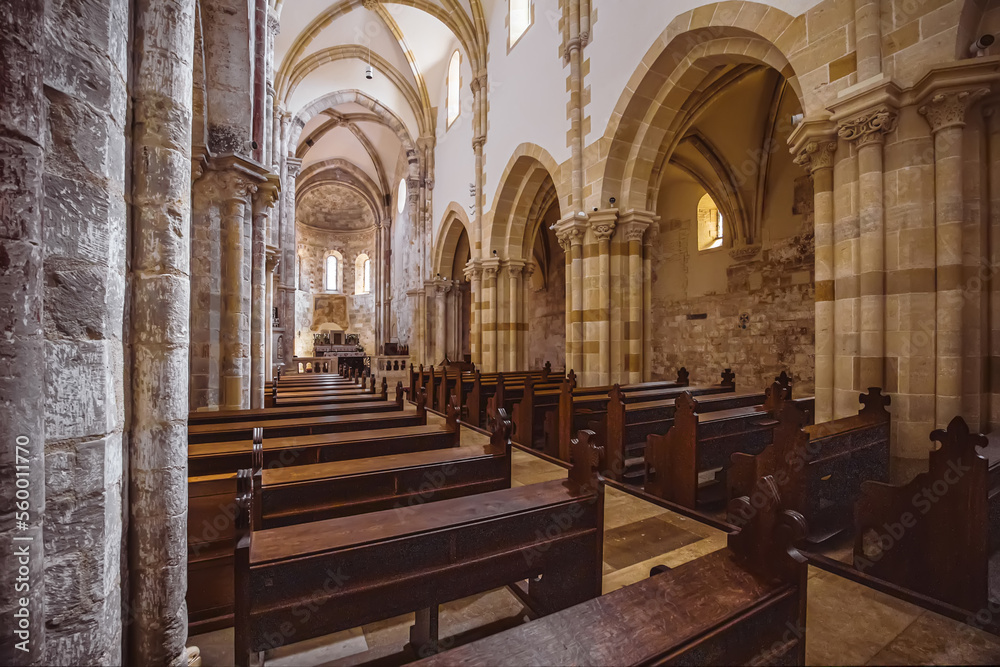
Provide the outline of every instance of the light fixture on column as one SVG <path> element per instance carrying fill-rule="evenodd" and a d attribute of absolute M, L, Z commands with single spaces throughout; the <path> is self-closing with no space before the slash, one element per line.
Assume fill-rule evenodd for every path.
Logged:
<path fill-rule="evenodd" d="M 373 68 L 371 62 L 371 48 L 370 41 L 369 39 L 368 56 L 368 64 L 366 70 L 366 79 L 371 80 L 373 79 Z"/>

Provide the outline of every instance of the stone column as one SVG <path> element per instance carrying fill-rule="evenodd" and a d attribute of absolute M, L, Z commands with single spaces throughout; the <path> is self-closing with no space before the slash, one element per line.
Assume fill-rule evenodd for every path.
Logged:
<path fill-rule="evenodd" d="M 990 157 L 988 189 L 990 240 L 989 256 L 990 278 L 990 291 L 988 313 L 1000 313 L 1000 277 L 996 274 L 1000 266 L 1000 234 L 993 232 L 1000 227 L 1000 107 L 1000 103 L 994 101 L 992 105 L 984 110 L 988 151 Z M 987 430 L 986 421 L 994 428 L 1000 423 L 1000 317 L 991 316 L 990 347 L 990 379 L 988 417 L 984 416 L 983 430 Z"/>
<path fill-rule="evenodd" d="M 950 91 L 933 94 L 919 110 L 930 125 L 934 138 L 935 166 L 935 222 L 937 294 L 936 319 L 936 403 L 935 416 L 938 428 L 944 428 L 956 416 L 962 414 L 963 376 L 963 340 L 962 228 L 964 208 L 962 171 L 963 165 L 963 132 L 967 107 L 988 93 L 986 89 L 973 91 Z"/>
<path fill-rule="evenodd" d="M 525 369 L 521 365 L 522 352 L 519 342 L 519 332 L 523 326 L 521 314 L 521 308 L 523 303 L 522 284 L 522 274 L 526 263 L 520 260 L 508 260 L 507 265 L 508 277 L 509 281 L 508 292 L 509 321 L 507 347 L 507 367 L 509 371 L 514 372 Z"/>
<path fill-rule="evenodd" d="M 855 0 L 855 43 L 857 62 L 857 76 L 858 82 L 863 82 L 882 73 L 880 13 L 880 0 Z"/>
<path fill-rule="evenodd" d="M 453 290 L 450 281 L 439 281 L 435 286 L 435 290 L 437 310 L 437 316 L 434 324 L 435 328 L 435 351 L 432 360 L 433 364 L 443 363 L 448 354 L 447 345 L 447 337 L 449 329 L 448 304 L 448 294 Z"/>
<path fill-rule="evenodd" d="M 643 272 L 643 285 L 650 287 L 643 290 L 642 347 L 643 354 L 642 367 L 642 381 L 651 381 L 653 377 L 652 358 L 652 343 L 653 339 L 652 332 L 652 283 L 653 277 L 652 262 L 654 247 L 659 238 L 659 224 L 653 223 L 645 235 L 644 247 Z"/>
<path fill-rule="evenodd" d="M 575 370 L 582 379 L 585 370 L 583 342 L 584 300 L 583 273 L 583 243 L 588 224 L 574 216 L 560 222 L 556 227 L 558 238 L 566 256 L 567 297 L 567 350 L 566 357 L 567 371 Z"/>
<path fill-rule="evenodd" d="M 283 200 L 283 208 L 281 218 L 280 247 L 282 267 L 281 271 L 282 281 L 278 291 L 282 293 L 282 310 L 280 314 L 284 334 L 283 357 L 282 361 L 285 373 L 294 369 L 294 343 L 296 335 L 296 270 L 296 229 L 295 225 L 296 195 L 296 180 L 302 165 L 301 159 L 287 157 L 285 161 L 285 178 L 282 184 Z M 286 115 L 282 116 L 283 135 L 287 137 L 288 130 L 287 125 L 290 116 Z"/>
<path fill-rule="evenodd" d="M 248 351 L 242 341 L 242 333 L 249 329 L 249 313 L 245 310 L 243 296 L 244 228 L 249 198 L 256 190 L 256 185 L 248 178 L 237 172 L 219 172 L 223 182 L 222 186 L 227 198 L 222 204 L 222 216 L 221 223 L 223 244 L 222 313 L 220 320 L 222 407 L 227 410 L 249 409 L 249 387 L 244 376 Z"/>
<path fill-rule="evenodd" d="M 268 318 L 267 307 L 267 275 L 266 267 L 267 225 L 268 211 L 277 199 L 277 182 L 273 181 L 260 188 L 253 200 L 252 233 L 251 312 L 251 379 L 250 409 L 260 409 L 264 408 L 265 354 L 265 344 Z"/>
<path fill-rule="evenodd" d="M 858 369 L 860 388 L 885 387 L 885 318 L 886 308 L 885 285 L 885 243 L 883 154 L 884 136 L 895 128 L 896 114 L 882 106 L 842 124 L 838 132 L 841 138 L 855 143 L 858 159 L 859 258 L 860 270 L 858 281 L 860 312 L 859 364 Z"/>
<path fill-rule="evenodd" d="M 496 304 L 497 296 L 497 276 L 499 269 L 499 260 L 492 259 L 483 262 L 483 295 L 482 312 L 483 318 L 482 322 L 483 338 L 483 371 L 488 372 L 498 372 L 498 347 L 497 325 L 498 325 Z"/>
<path fill-rule="evenodd" d="M 169 3 L 139 0 L 134 4 L 133 79 L 133 160 L 132 199 L 133 209 L 131 285 L 132 400 L 129 445 L 130 638 L 128 643 L 131 665 L 185 665 L 187 566 L 187 439 L 190 295 L 191 142 L 195 0 L 177 0 Z M 242 248 L 242 217 L 236 227 Z"/>
<path fill-rule="evenodd" d="M 471 316 L 471 336 L 472 360 L 477 366 L 483 364 L 482 349 L 482 314 L 481 310 L 482 290 L 482 274 L 481 261 L 477 259 L 471 259 L 465 269 L 465 274 L 470 283 L 472 295 Z"/>
<path fill-rule="evenodd" d="M 590 270 L 586 271 L 585 278 L 584 352 L 588 378 L 586 384 L 605 387 L 610 381 L 610 242 L 615 230 L 618 214 L 617 210 L 593 212 L 590 217 L 591 228 L 596 242 L 596 276 Z"/>
<path fill-rule="evenodd" d="M 812 172 L 814 192 L 815 275 L 815 422 L 820 423 L 832 420 L 834 416 L 834 305 L 835 301 L 834 250 L 833 158 L 838 144 L 832 141 L 814 141 L 807 143 L 796 159 L 796 163 Z"/>
<path fill-rule="evenodd" d="M 835 290 L 834 315 L 835 334 L 834 341 L 834 419 L 857 414 L 857 396 L 860 389 L 859 366 L 858 358 L 860 354 L 860 266 L 857 161 L 851 153 L 851 143 L 845 141 L 838 146 L 838 153 L 843 157 L 835 162 L 834 171 L 834 268 Z"/>
<path fill-rule="evenodd" d="M 266 381 L 272 381 L 274 377 L 275 352 L 274 347 L 274 319 L 273 315 L 275 300 L 275 271 L 280 261 L 280 257 L 273 249 L 269 248 L 266 255 L 265 271 L 266 275 L 266 294 L 265 323 L 265 355 L 264 364 Z"/>
<path fill-rule="evenodd" d="M 45 641 L 43 530 L 45 507 L 45 338 L 42 324 L 44 300 L 42 201 L 46 109 L 43 84 L 44 6 L 43 0 L 27 0 L 8 4 L 0 14 L 0 61 L 8 65 L 0 73 L 4 94 L 0 106 L 0 164 L 4 165 L 3 204 L 0 208 L 0 307 L 0 356 L 4 370 L 0 374 L 0 431 L 5 442 L 0 448 L 0 516 L 5 517 L 0 532 L 0 584 L 4 593 L 0 600 L 4 636 L 0 643 L 0 664 L 43 665 Z M 13 614 L 23 608 L 28 614 L 26 636 L 16 634 Z M 26 566 L 30 589 L 14 596 L 21 563 Z M 15 553 L 26 548 L 29 555 L 19 564 Z"/>
<path fill-rule="evenodd" d="M 642 382 L 643 374 L 643 311 L 644 307 L 643 282 L 644 271 L 643 260 L 643 239 L 649 223 L 637 219 L 637 212 L 632 212 L 623 218 L 622 230 L 627 247 L 628 265 L 627 290 L 627 307 L 621 310 L 625 315 L 625 348 L 626 359 L 625 368 L 629 384 L 636 384 Z"/>

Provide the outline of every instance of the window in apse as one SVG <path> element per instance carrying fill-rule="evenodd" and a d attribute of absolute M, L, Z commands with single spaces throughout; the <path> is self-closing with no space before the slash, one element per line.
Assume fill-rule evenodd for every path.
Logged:
<path fill-rule="evenodd" d="M 698 232 L 699 250 L 707 250 L 722 247 L 724 238 L 724 228 L 723 215 L 710 195 L 706 194 L 700 201 L 698 205 Z"/>

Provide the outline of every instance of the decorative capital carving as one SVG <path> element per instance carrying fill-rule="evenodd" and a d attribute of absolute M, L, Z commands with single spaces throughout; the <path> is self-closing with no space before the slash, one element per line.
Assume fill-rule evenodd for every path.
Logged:
<path fill-rule="evenodd" d="M 286 159 L 286 168 L 288 177 L 292 179 L 297 178 L 302 168 L 302 160 L 297 158 L 292 158 L 290 157 Z"/>
<path fill-rule="evenodd" d="M 266 272 L 270 273 L 275 271 L 281 262 L 280 254 L 269 250 L 266 255 L 265 264 Z"/>
<path fill-rule="evenodd" d="M 627 242 L 643 242 L 647 230 L 650 226 L 648 223 L 633 221 L 622 225 L 622 231 Z"/>
<path fill-rule="evenodd" d="M 472 259 L 467 264 L 464 270 L 464 274 L 470 282 L 482 280 L 483 271 L 480 260 Z"/>
<path fill-rule="evenodd" d="M 928 102 L 919 108 L 918 112 L 925 117 L 930 126 L 933 134 L 950 127 L 963 127 L 965 123 L 965 114 L 969 107 L 977 101 L 988 94 L 989 90 L 985 87 L 972 91 L 956 91 L 944 92 L 933 95 Z"/>
<path fill-rule="evenodd" d="M 362 0 L 362 4 L 365 9 L 372 11 L 376 10 L 380 3 L 380 0 Z"/>
<path fill-rule="evenodd" d="M 453 285 L 452 281 L 446 280 L 442 280 L 435 284 L 437 293 L 443 296 L 448 294 L 452 289 Z"/>
<path fill-rule="evenodd" d="M 859 147 L 874 143 L 883 143 L 885 134 L 894 130 L 896 125 L 896 113 L 886 107 L 879 107 L 842 124 L 838 130 L 838 136 L 849 141 L 856 141 Z"/>
<path fill-rule="evenodd" d="M 568 253 L 573 245 L 582 245 L 585 235 L 585 230 L 581 228 L 572 227 L 556 231 L 557 238 L 564 251 Z"/>
<path fill-rule="evenodd" d="M 806 144 L 794 160 L 797 165 L 812 172 L 827 168 L 832 168 L 837 146 L 836 142 L 830 141 L 812 141 Z"/>
<path fill-rule="evenodd" d="M 536 273 L 538 267 L 534 262 L 530 262 L 525 265 L 523 270 L 525 279 L 528 280 Z"/>

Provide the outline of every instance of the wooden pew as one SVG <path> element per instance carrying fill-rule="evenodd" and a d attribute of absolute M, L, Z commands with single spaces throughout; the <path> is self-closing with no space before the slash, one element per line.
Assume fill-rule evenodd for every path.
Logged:
<path fill-rule="evenodd" d="M 411 644 L 415 651 L 437 643 L 437 605 L 529 579 L 523 598 L 537 614 L 553 613 L 600 595 L 602 574 L 604 486 L 594 471 L 596 457 L 584 435 L 578 445 L 578 462 L 567 479 L 421 505 L 267 530 L 255 530 L 253 501 L 255 477 L 250 470 L 240 470 L 235 558 L 235 653 L 237 666 L 249 665 L 252 654 L 415 611 L 418 623 L 411 629 Z M 306 606 L 316 612 L 308 615 L 294 613 Z"/>
<path fill-rule="evenodd" d="M 342 404 L 322 404 L 306 406 L 281 407 L 247 410 L 193 412 L 189 414 L 189 425 L 195 425 L 237 423 L 253 420 L 272 420 L 380 412 L 390 412 L 402 410 L 404 406 L 403 391 L 401 381 L 397 386 L 395 402 L 389 402 L 380 396 L 372 396 L 368 401 Z"/>
<path fill-rule="evenodd" d="M 889 582 L 965 612 L 967 621 L 997 634 L 1000 619 L 996 617 L 998 593 L 989 589 L 989 560 L 997 549 L 1000 533 L 1000 489 L 991 485 L 988 461 L 976 450 L 988 447 L 986 436 L 972 433 L 962 417 L 956 417 L 946 430 L 935 430 L 929 438 L 941 446 L 929 454 L 929 469 L 901 486 L 872 481 L 863 482 L 855 510 L 854 568 L 867 576 Z"/>
<path fill-rule="evenodd" d="M 758 453 L 771 442 L 773 429 L 777 424 L 776 416 L 785 400 L 791 400 L 789 393 L 778 381 L 765 391 L 763 403 L 759 399 L 759 395 L 749 394 L 750 403 L 736 408 L 723 397 L 696 398 L 685 392 L 676 398 L 673 425 L 663 434 L 648 435 L 645 453 L 646 469 L 645 491 L 661 498 L 693 509 L 697 508 L 699 501 L 704 504 L 725 499 L 725 476 L 732 454 L 737 452 Z M 699 473 L 720 469 L 713 482 L 704 487 L 699 484 Z M 813 398 L 796 400 L 812 414 Z"/>
<path fill-rule="evenodd" d="M 598 419 L 589 423 L 588 427 L 596 432 L 598 444 L 604 447 L 605 455 L 602 470 L 607 478 L 639 486 L 643 485 L 646 477 L 645 446 L 649 435 L 665 433 L 673 423 L 676 397 L 683 393 L 701 397 L 703 411 L 717 411 L 762 404 L 765 398 L 764 392 L 749 392 L 737 393 L 733 373 L 726 371 L 720 384 L 700 387 L 677 386 L 650 390 L 647 385 L 633 385 L 635 391 L 615 385 L 609 393 L 604 414 Z M 789 383 L 790 379 L 783 373 L 784 382 Z M 681 377 L 686 378 L 686 370 L 682 369 Z"/>
<path fill-rule="evenodd" d="M 564 460 L 567 454 L 569 442 L 580 429 L 592 429 L 592 424 L 606 415 L 612 387 L 580 388 L 561 386 L 557 411 L 549 411 L 545 416 L 544 434 L 546 451 Z M 629 393 L 629 399 L 635 402 L 671 397 L 684 390 L 700 393 L 705 391 L 714 392 L 735 391 L 735 376 L 728 368 L 723 374 L 721 384 L 707 387 L 689 387 L 689 372 L 683 367 L 678 370 L 677 378 L 674 382 L 664 381 L 625 386 Z"/>
<path fill-rule="evenodd" d="M 752 496 L 756 491 L 754 483 L 764 475 L 772 475 L 781 487 L 788 507 L 801 513 L 809 523 L 812 541 L 822 541 L 853 526 L 854 508 L 865 480 L 888 482 L 890 458 L 890 416 L 886 408 L 890 403 L 890 397 L 882 394 L 880 388 L 873 388 L 859 398 L 863 407 L 857 415 L 815 425 L 807 425 L 807 417 L 796 403 L 785 401 L 777 418 L 771 443 L 758 454 L 733 453 L 727 475 L 728 497 Z"/>
<path fill-rule="evenodd" d="M 490 445 L 483 447 L 463 447 L 289 468 L 263 468 L 263 434 L 255 433 L 254 473 L 260 475 L 254 502 L 260 509 L 259 522 L 265 529 L 420 504 L 509 488 L 511 473 L 510 421 L 502 414 L 495 424 Z M 233 589 L 233 551 L 236 484 L 236 473 L 231 474 L 189 478 L 188 563 L 189 588 L 187 598 L 190 633 L 208 631 L 232 625 Z"/>
<path fill-rule="evenodd" d="M 417 426 L 280 438 L 266 441 L 264 450 L 265 464 L 269 467 L 276 465 L 285 467 L 371 457 L 460 446 L 460 428 L 457 416 L 457 407 L 453 405 L 449 407 L 445 426 Z M 230 473 L 250 466 L 253 444 L 249 439 L 225 442 L 189 445 L 189 476 L 199 476 Z M 426 409 L 420 404 L 426 398 L 421 394 L 418 398 L 418 413 Z"/>
<path fill-rule="evenodd" d="M 740 531 L 729 535 L 727 548 L 689 562 L 639 582 L 549 616 L 416 662 L 418 667 L 521 667 L 525 665 L 714 665 L 805 665 L 807 566 L 792 544 L 806 529 L 802 516 L 782 506 L 779 491 L 771 478 L 760 481 L 771 492 L 759 510 L 746 498 L 735 500 L 733 509 L 747 517 Z"/>
<path fill-rule="evenodd" d="M 536 371 L 517 373 L 501 373 L 490 375 L 483 374 L 478 371 L 471 374 L 463 375 L 461 392 L 466 396 L 463 412 L 463 419 L 472 426 L 482 427 L 487 422 L 489 400 L 495 397 L 499 389 L 503 400 L 495 402 L 497 406 L 504 407 L 512 414 L 514 402 L 521 399 L 526 379 L 530 377 L 538 384 L 556 384 L 562 380 L 563 375 L 551 373 L 550 364 L 546 363 L 546 367 L 541 371 Z M 570 370 L 570 376 L 575 377 Z"/>

